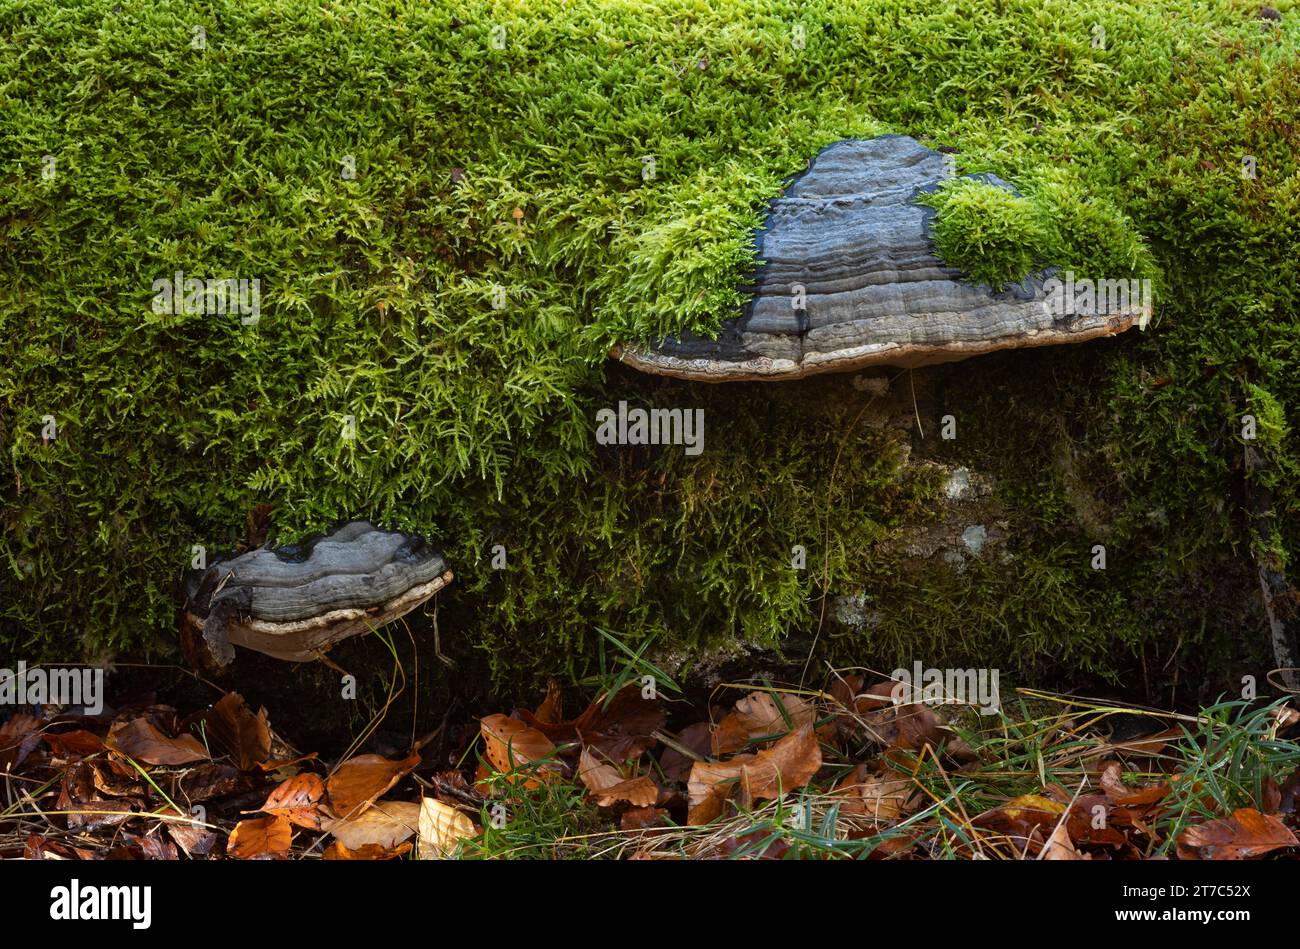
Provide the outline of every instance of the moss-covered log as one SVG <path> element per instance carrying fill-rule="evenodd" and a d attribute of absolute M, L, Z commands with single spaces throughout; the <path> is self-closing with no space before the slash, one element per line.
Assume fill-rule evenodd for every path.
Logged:
<path fill-rule="evenodd" d="M 1242 365 L 1274 415 L 1277 471 L 1294 471 L 1300 301 L 1297 11 L 1279 0 L 1280 24 L 1230 0 L 1021 0 L 611 3 L 219 0 L 202 9 L 174 0 L 15 0 L 0 12 L 0 450 L 7 464 L 0 521 L 0 631 L 5 651 L 30 656 L 175 650 L 178 582 L 196 547 L 231 550 L 249 509 L 271 503 L 281 544 L 355 518 L 446 540 L 458 582 L 443 595 L 442 634 L 518 677 L 589 666 L 600 645 L 597 624 L 681 658 L 712 649 L 781 645 L 801 660 L 831 599 L 818 649 L 886 669 L 911 660 L 1102 675 L 1191 673 L 1209 697 L 1236 685 L 1234 661 L 1267 637 L 1253 567 L 1237 545 L 1234 383 Z M 739 313 L 756 260 L 752 236 L 770 199 L 826 144 L 900 133 L 952 155 L 958 175 L 993 174 L 1017 188 L 1015 203 L 981 190 L 936 196 L 936 242 L 945 260 L 990 283 L 1042 265 L 1100 278 L 1143 273 L 1155 281 L 1157 307 L 1149 329 L 1081 347 L 1005 353 L 915 372 L 724 388 L 643 377 L 605 358 L 612 345 L 716 330 Z M 596 412 L 619 403 L 704 410 L 706 450 L 595 443 Z M 1297 552 L 1297 480 L 1280 479 L 1271 498 L 1283 568 Z M 1107 548 L 1106 570 L 1091 569 L 1094 546 Z"/>

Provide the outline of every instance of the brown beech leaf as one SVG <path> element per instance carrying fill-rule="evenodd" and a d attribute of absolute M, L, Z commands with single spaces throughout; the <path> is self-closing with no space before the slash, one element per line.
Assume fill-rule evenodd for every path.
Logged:
<path fill-rule="evenodd" d="M 89 762 L 83 760 L 74 763 L 64 771 L 57 800 L 57 809 L 65 813 L 68 829 L 74 831 L 92 831 L 121 824 L 134 814 L 133 801 L 108 799 L 98 792 L 95 782 L 96 772 Z"/>
<path fill-rule="evenodd" d="M 240 821 L 232 831 L 227 844 L 227 854 L 242 859 L 248 859 L 265 855 L 281 855 L 288 852 L 292 839 L 292 826 L 283 816 L 277 814 L 253 818 Z"/>
<path fill-rule="evenodd" d="M 761 831 L 757 831 L 737 836 L 732 836 L 720 842 L 718 849 L 720 853 L 737 859 L 760 860 L 780 860 L 790 849 L 790 842 Z"/>
<path fill-rule="evenodd" d="M 82 757 L 94 754 L 104 749 L 103 739 L 93 732 L 82 729 L 58 733 L 45 733 L 42 737 L 56 755 L 63 757 Z"/>
<path fill-rule="evenodd" d="M 110 797 L 136 797 L 144 794 L 144 784 L 138 772 L 131 766 L 120 761 L 97 760 L 79 762 L 80 766 L 89 770 L 95 789 L 99 792 Z"/>
<path fill-rule="evenodd" d="M 752 692 L 736 702 L 734 710 L 715 726 L 712 737 L 712 754 L 716 757 L 742 750 L 751 742 L 779 738 L 792 729 L 815 721 L 815 709 L 806 701 L 797 695 L 759 690 Z"/>
<path fill-rule="evenodd" d="M 184 815 L 170 807 L 165 807 L 160 812 L 161 822 L 174 842 L 190 857 L 205 856 L 211 852 L 218 840 L 218 835 L 213 831 L 197 823 L 191 815 Z"/>
<path fill-rule="evenodd" d="M 601 807 L 609 807 L 620 801 L 625 801 L 637 807 L 646 807 L 654 804 L 658 798 L 658 788 L 650 778 L 644 775 L 625 779 L 614 766 L 597 760 L 589 748 L 583 747 L 579 764 L 579 777 Z"/>
<path fill-rule="evenodd" d="M 834 679 L 829 688 L 829 694 L 842 706 L 851 710 L 856 710 L 855 699 L 862 688 L 864 681 L 863 676 L 856 674 L 841 675 L 836 674 Z"/>
<path fill-rule="evenodd" d="M 1103 845 L 1128 849 L 1129 843 L 1127 836 L 1120 828 L 1131 825 L 1131 815 L 1126 809 L 1115 806 L 1111 800 L 1101 794 L 1083 794 L 1073 801 L 1066 824 L 1072 841 L 1082 845 Z M 1067 792 L 1063 792 L 1061 796 L 1067 803 L 1072 796 Z"/>
<path fill-rule="evenodd" d="M 720 813 L 723 805 L 738 784 L 749 802 L 775 798 L 805 785 L 821 766 L 820 748 L 811 725 L 806 724 L 789 733 L 770 748 L 755 754 L 740 755 L 723 762 L 694 762 L 688 783 L 688 823 L 694 826 L 708 822 Z"/>
<path fill-rule="evenodd" d="M 889 679 L 874 684 L 864 690 L 859 691 L 853 698 L 851 707 L 859 713 L 891 707 L 896 705 L 893 698 L 895 691 L 902 684 L 897 680 Z"/>
<path fill-rule="evenodd" d="M 918 749 L 928 744 L 938 748 L 948 736 L 937 714 L 928 706 L 921 704 L 903 704 L 884 707 L 859 713 L 871 736 L 887 747 L 911 750 Z"/>
<path fill-rule="evenodd" d="M 89 777 L 89 768 L 81 777 L 72 779 L 72 787 L 68 786 L 71 770 L 65 774 L 65 781 L 58 800 L 58 810 L 65 812 L 68 829 L 75 831 L 83 830 L 94 831 L 119 825 L 136 814 L 132 800 L 106 799 L 93 791 L 93 779 Z"/>
<path fill-rule="evenodd" d="M 322 827 L 350 850 L 356 851 L 368 845 L 375 845 L 386 850 L 391 850 L 417 833 L 421 805 L 411 802 L 382 800 L 374 802 L 372 806 L 360 814 L 340 820 L 326 818 L 322 819 Z"/>
<path fill-rule="evenodd" d="M 741 751 L 750 743 L 750 732 L 744 721 L 733 712 L 726 716 L 711 729 L 711 738 L 710 747 L 705 750 L 714 757 L 723 757 Z"/>
<path fill-rule="evenodd" d="M 558 763 L 554 760 L 555 746 L 545 734 L 519 720 L 500 714 L 494 714 L 481 719 L 481 734 L 484 741 L 485 757 L 493 770 L 506 773 L 524 770 L 528 775 L 510 774 L 510 782 L 515 783 L 522 780 L 526 788 L 538 787 L 538 779 L 548 780 L 558 772 Z"/>
<path fill-rule="evenodd" d="M 265 813 L 280 814 L 292 823 L 310 830 L 321 830 L 321 818 L 319 806 L 325 795 L 325 784 L 317 774 L 304 772 L 286 780 L 271 792 L 262 808 Z"/>
<path fill-rule="evenodd" d="M 162 836 L 160 832 L 156 831 L 143 834 L 136 834 L 124 833 L 123 838 L 133 852 L 138 852 L 141 859 L 150 860 L 175 860 L 179 859 L 176 846 Z"/>
<path fill-rule="evenodd" d="M 587 712 L 592 714 L 590 722 L 579 721 L 575 727 L 581 740 L 611 761 L 620 762 L 639 757 L 657 743 L 653 735 L 666 725 L 666 713 L 657 699 L 644 698 L 640 687 L 634 684 L 626 687 L 616 694 L 605 708 L 603 699 L 598 699 Z"/>
<path fill-rule="evenodd" d="M 461 840 L 475 837 L 478 832 L 470 818 L 455 808 L 431 797 L 424 797 L 421 802 L 418 818 L 418 849 L 420 860 L 445 858 L 455 852 Z"/>
<path fill-rule="evenodd" d="M 1105 765 L 1100 780 L 1101 787 L 1108 797 L 1117 805 L 1129 807 L 1154 804 L 1164 798 L 1171 791 L 1168 783 L 1162 783 L 1133 788 L 1126 785 L 1122 779 L 1122 767 L 1119 762 L 1112 761 Z"/>
<path fill-rule="evenodd" d="M 286 769 L 295 765 L 318 759 L 317 751 L 288 757 L 274 758 L 258 764 L 258 769 L 265 773 L 270 773 Z M 273 752 L 276 739 L 273 734 Z"/>
<path fill-rule="evenodd" d="M 704 758 L 710 756 L 713 727 L 708 721 L 695 723 L 684 728 L 675 736 L 676 743 Z M 660 766 L 669 781 L 686 781 L 693 763 L 696 759 L 680 752 L 670 746 L 665 748 L 660 758 Z"/>
<path fill-rule="evenodd" d="M 254 785 L 254 780 L 232 765 L 225 763 L 206 763 L 186 770 L 175 778 L 173 785 L 177 795 L 190 804 L 198 803 L 251 789 Z"/>
<path fill-rule="evenodd" d="M 901 817 L 909 808 L 909 803 L 916 792 L 916 787 L 910 779 L 898 777 L 885 772 L 872 772 L 866 765 L 858 765 L 856 769 L 839 782 L 833 793 L 845 798 L 840 811 L 846 815 L 861 815 L 878 822 L 892 822 Z"/>
<path fill-rule="evenodd" d="M 190 734 L 183 734 L 171 739 L 166 736 L 146 717 L 140 717 L 128 722 L 119 722 L 111 728 L 106 745 L 110 749 L 135 760 L 153 765 L 180 765 L 205 760 L 209 757 L 202 744 Z"/>
<path fill-rule="evenodd" d="M 649 807 L 635 807 L 624 812 L 620 819 L 620 828 L 625 831 L 641 830 L 666 825 L 670 813 L 666 809 Z"/>
<path fill-rule="evenodd" d="M 1280 814 L 1282 801 L 1282 792 L 1280 786 L 1270 777 L 1266 777 L 1261 785 L 1260 808 L 1264 813 L 1275 815 Z"/>
<path fill-rule="evenodd" d="M 0 726 L 0 774 L 8 773 L 20 765 L 40 742 L 39 720 L 32 716 L 24 713 L 15 713 Z"/>
<path fill-rule="evenodd" d="M 1041 845 L 1044 838 L 1066 812 L 1066 805 L 1037 794 L 1026 794 L 1013 799 L 1004 804 L 981 813 L 972 819 L 973 825 L 992 831 L 1009 839 L 1021 853 L 1032 843 Z"/>
<path fill-rule="evenodd" d="M 1279 819 L 1250 808 L 1240 808 L 1226 819 L 1212 820 L 1189 828 L 1180 835 L 1175 846 L 1180 859 L 1205 859 L 1238 860 L 1258 857 L 1278 849 L 1300 845 L 1295 835 Z"/>
<path fill-rule="evenodd" d="M 397 859 L 410 852 L 412 845 L 409 841 L 401 844 L 395 848 L 388 849 L 376 844 L 367 844 L 355 850 L 348 848 L 336 839 L 322 852 L 322 858 L 326 860 L 358 860 L 379 861 Z"/>
<path fill-rule="evenodd" d="M 1180 728 L 1171 728 L 1159 732 L 1121 742 L 1113 743 L 1110 748 L 1130 756 L 1157 757 L 1161 755 L 1169 743 L 1181 739 L 1184 733 Z"/>
<path fill-rule="evenodd" d="M 644 699 L 640 685 L 632 684 L 625 687 L 613 696 L 602 695 L 590 704 L 578 718 L 568 722 L 546 723 L 524 709 L 518 713 L 525 724 L 539 731 L 554 743 L 580 741 L 591 746 L 611 761 L 621 762 L 640 755 L 655 744 L 653 733 L 663 728 L 666 721 L 666 714 L 657 699 Z"/>
<path fill-rule="evenodd" d="M 239 693 L 233 692 L 227 694 L 213 706 L 207 717 L 207 729 L 215 741 L 241 770 L 251 770 L 269 759 L 271 748 L 271 735 L 266 709 L 261 708 L 255 716 Z"/>
<path fill-rule="evenodd" d="M 755 691 L 738 701 L 732 714 L 745 729 L 750 739 L 771 738 L 780 737 L 791 730 L 815 721 L 815 711 L 807 701 L 796 695 L 777 692 Z"/>
<path fill-rule="evenodd" d="M 838 737 L 849 737 L 857 726 L 852 714 L 857 711 L 855 699 L 864 681 L 863 677 L 857 674 L 841 675 L 837 673 L 828 690 L 830 695 L 844 711 L 836 714 L 831 721 L 824 723 L 819 729 L 819 738 L 825 741 L 830 741 Z"/>
<path fill-rule="evenodd" d="M 562 721 L 562 710 L 563 706 L 561 684 L 552 678 L 548 682 L 546 696 L 533 715 L 540 722 L 548 724 L 555 724 Z"/>
<path fill-rule="evenodd" d="M 390 789 L 420 762 L 419 753 L 414 753 L 403 759 L 393 760 L 374 754 L 361 755 L 345 761 L 328 779 L 327 786 L 330 808 L 335 819 L 357 815 L 375 799 Z"/>
<path fill-rule="evenodd" d="M 1076 850 L 1069 836 L 1065 823 L 1060 823 L 1052 832 L 1040 855 L 1041 860 L 1073 860 L 1088 859 Z"/>

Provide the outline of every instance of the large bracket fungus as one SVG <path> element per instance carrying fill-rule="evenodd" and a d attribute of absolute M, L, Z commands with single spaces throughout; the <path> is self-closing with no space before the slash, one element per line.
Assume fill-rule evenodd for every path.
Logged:
<path fill-rule="evenodd" d="M 285 660 L 304 661 L 320 657 L 332 644 L 400 618 L 450 583 L 454 577 L 441 554 L 419 537 L 377 529 L 367 521 L 352 522 L 321 538 L 297 546 L 274 549 L 265 546 L 190 575 L 182 623 L 186 650 L 192 663 L 208 669 L 222 669 L 234 659 L 233 643 Z"/>
<path fill-rule="evenodd" d="M 965 279 L 936 254 L 931 229 L 933 210 L 915 201 L 949 177 L 945 156 L 906 136 L 889 135 L 867 140 L 846 140 L 826 147 L 770 206 L 765 225 L 756 235 L 758 268 L 750 300 L 741 316 L 726 323 L 715 340 L 689 334 L 659 341 L 650 347 L 617 346 L 610 355 L 649 373 L 713 382 L 764 379 L 790 379 L 875 365 L 913 367 L 950 361 L 1002 349 L 1074 343 L 1127 331 L 1142 316 L 1140 309 L 1096 315 L 1064 315 L 1053 310 L 1043 284 L 1048 274 L 1029 275 L 1021 284 L 1000 292 Z M 1011 188 L 995 176 L 978 176 L 987 183 Z"/>

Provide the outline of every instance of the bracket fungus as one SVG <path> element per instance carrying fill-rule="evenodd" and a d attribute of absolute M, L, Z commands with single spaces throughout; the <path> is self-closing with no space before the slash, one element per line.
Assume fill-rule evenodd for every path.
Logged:
<path fill-rule="evenodd" d="M 420 537 L 378 529 L 367 521 L 349 522 L 332 533 L 300 545 L 273 549 L 267 546 L 212 565 L 189 576 L 182 622 L 184 644 L 191 663 L 207 669 L 222 669 L 234 659 L 233 643 L 290 662 L 319 658 L 332 644 L 400 618 L 450 583 L 454 577 L 442 555 Z"/>
<path fill-rule="evenodd" d="M 759 266 L 744 313 L 724 324 L 716 339 L 687 333 L 646 346 L 618 345 L 610 355 L 648 373 L 712 382 L 796 378 L 875 365 L 913 367 L 957 360 L 1002 349 L 1074 343 L 1123 332 L 1138 322 L 1143 310 L 1132 306 L 1099 315 L 1061 312 L 1044 289 L 1049 273 L 1030 274 L 1021 283 L 1001 291 L 965 278 L 936 254 L 931 224 L 935 211 L 917 201 L 918 196 L 936 190 L 950 175 L 945 156 L 904 135 L 888 135 L 867 140 L 845 140 L 824 148 L 772 203 L 756 239 Z M 969 176 L 1015 192 L 1007 183 L 993 175 Z"/>

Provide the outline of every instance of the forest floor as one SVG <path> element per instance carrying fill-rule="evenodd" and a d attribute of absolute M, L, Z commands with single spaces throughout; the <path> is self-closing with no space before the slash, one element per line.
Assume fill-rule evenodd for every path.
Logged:
<path fill-rule="evenodd" d="M 97 715 L 46 706 L 42 715 L 14 714 L 0 727 L 0 857 L 69 859 L 863 858 L 876 860 L 976 859 L 1294 859 L 1300 855 L 1300 714 L 1287 701 L 1232 699 L 1190 715 L 1018 688 L 1010 696 L 954 680 L 910 684 L 858 670 L 831 670 L 819 687 L 794 687 L 768 681 L 721 683 L 706 702 L 687 700 L 674 682 L 635 653 L 593 689 L 552 683 L 541 701 L 472 720 L 444 721 L 434 731 L 385 720 L 408 683 L 399 663 L 388 691 L 388 701 L 336 761 L 293 746 L 274 727 L 275 709 L 251 709 L 240 694 L 214 688 L 214 703 L 194 711 L 159 704 L 153 695 L 121 696 Z M 399 748 L 390 738 L 409 726 L 409 741 Z"/>

